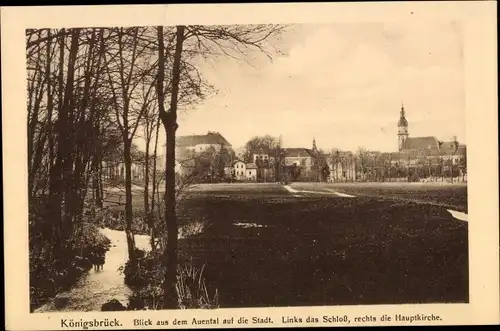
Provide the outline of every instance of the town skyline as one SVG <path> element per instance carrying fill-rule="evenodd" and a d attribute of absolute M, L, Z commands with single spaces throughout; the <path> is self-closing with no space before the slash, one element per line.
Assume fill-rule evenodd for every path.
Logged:
<path fill-rule="evenodd" d="M 281 138 L 281 144 L 283 148 L 311 148 L 314 139 L 315 140 L 317 148 L 327 153 L 334 149 L 356 152 L 360 147 L 369 151 L 388 152 L 398 152 L 397 131 L 397 122 L 399 119 L 399 114 L 397 119 L 393 121 L 394 126 L 392 131 L 393 146 L 387 145 L 382 148 L 370 148 L 366 146 L 370 144 L 362 144 L 350 149 L 341 147 L 347 145 L 340 142 L 337 144 L 328 143 L 333 140 L 322 141 L 318 140 L 318 136 L 323 136 L 320 134 L 309 137 L 304 137 L 301 139 L 288 139 L 282 134 L 278 133 L 273 134 L 268 132 L 258 131 L 254 134 L 247 137 L 246 140 L 240 135 L 239 143 L 243 138 L 244 142 L 237 144 L 233 143 L 232 138 L 216 128 L 208 128 L 204 131 L 192 132 L 176 135 L 179 136 L 204 135 L 210 132 L 217 132 L 227 139 L 235 152 L 240 153 L 244 152 L 245 144 L 254 137 L 259 137 L 269 135 L 277 138 Z M 467 145 L 465 135 L 460 136 L 456 134 L 449 136 L 440 135 L 432 132 L 421 127 L 419 131 L 412 131 L 412 123 L 409 119 L 409 137 L 434 137 L 440 141 L 453 141 L 455 138 L 462 145 Z M 142 139 L 136 140 L 138 148 L 143 151 L 145 146 Z M 406 105 L 400 104 L 405 107 L 406 117 L 408 118 L 408 111 Z M 383 134 L 388 135 L 386 130 L 381 130 Z M 179 128 L 179 132 L 183 132 Z M 163 151 L 159 154 L 163 155 Z"/>
<path fill-rule="evenodd" d="M 240 61 L 226 57 L 200 63 L 200 72 L 218 92 L 202 102 L 180 112 L 178 136 L 201 134 L 211 131 L 219 132 L 230 141 L 235 149 L 242 148 L 251 137 L 265 135 L 282 136 L 284 147 L 310 147 L 314 136 L 319 148 L 327 150 L 333 148 L 355 151 L 358 147 L 385 152 L 397 151 L 397 123 L 402 102 L 406 108 L 410 136 L 434 136 L 443 141 L 451 141 L 455 135 L 460 143 L 466 144 L 463 69 L 463 32 L 460 24 L 452 21 L 434 21 L 424 26 L 413 23 L 381 23 L 292 25 L 274 44 L 283 54 L 273 54 L 273 62 L 258 52 L 250 52 L 249 61 Z M 142 150 L 144 144 L 138 138 L 137 144 Z M 160 140 L 165 136 L 162 130 Z"/>

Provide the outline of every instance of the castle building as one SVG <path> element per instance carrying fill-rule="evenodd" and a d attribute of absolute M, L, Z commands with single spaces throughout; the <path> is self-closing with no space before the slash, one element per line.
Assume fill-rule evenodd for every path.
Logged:
<path fill-rule="evenodd" d="M 175 159 L 176 157 L 176 172 L 182 175 L 187 175 L 192 173 L 196 168 L 196 156 L 212 150 L 213 152 L 217 153 L 221 151 L 221 149 L 232 150 L 232 145 L 218 132 L 213 132 L 209 131 L 207 134 L 182 136 L 177 137 L 176 142 Z"/>

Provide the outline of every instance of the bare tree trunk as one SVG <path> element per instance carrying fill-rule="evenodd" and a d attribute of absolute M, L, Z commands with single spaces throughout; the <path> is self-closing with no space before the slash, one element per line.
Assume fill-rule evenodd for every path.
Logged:
<path fill-rule="evenodd" d="M 70 143 L 67 133 L 70 132 L 70 120 L 69 115 L 72 105 L 76 56 L 77 56 L 79 43 L 79 29 L 73 29 L 71 43 L 67 72 L 67 80 L 64 92 L 60 91 L 64 96 L 59 110 L 57 127 L 58 137 L 58 157 L 52 176 L 51 194 L 49 211 L 55 224 L 56 236 L 54 243 L 54 247 L 55 259 L 60 263 L 65 256 L 66 242 L 67 237 L 72 231 L 72 222 L 69 211 L 70 207 L 69 202 L 72 188 L 70 182 L 64 182 L 72 177 L 72 153 Z M 64 218 L 61 212 L 61 207 L 63 201 L 64 203 Z M 64 47 L 63 40 L 60 47 Z"/>
<path fill-rule="evenodd" d="M 144 206 L 145 214 L 147 218 L 148 222 L 148 225 L 151 229 L 150 219 L 149 196 L 149 157 L 150 159 L 149 152 L 149 147 L 150 139 L 146 139 L 145 161 L 144 184 L 144 192 L 143 196 L 144 202 Z"/>
<path fill-rule="evenodd" d="M 135 242 L 132 227 L 133 218 L 132 199 L 132 165 L 131 150 L 130 141 L 127 137 L 124 141 L 124 154 L 125 176 L 125 211 L 126 231 L 127 243 L 129 259 L 131 263 L 135 263 L 136 259 L 135 248 Z"/>
<path fill-rule="evenodd" d="M 155 249 L 155 244 L 154 246 L 155 240 L 154 221 L 152 213 L 152 209 L 150 209 L 149 198 L 149 182 L 150 178 L 149 174 L 150 162 L 149 148 L 151 137 L 151 131 L 149 127 L 146 130 L 146 142 L 145 161 L 144 184 L 144 207 L 146 220 L 150 233 L 150 238 L 151 248 L 154 253 Z M 153 183 L 153 195 L 152 199 L 154 199 L 154 188 L 155 184 Z M 149 126 L 149 123 L 146 123 L 146 126 Z M 154 174 L 153 176 L 153 180 L 154 182 Z M 153 127 L 150 128 L 153 129 Z"/>
<path fill-rule="evenodd" d="M 174 309 L 178 307 L 176 288 L 177 265 L 178 228 L 176 214 L 175 169 L 175 136 L 178 125 L 177 122 L 177 109 L 180 75 L 181 68 L 180 66 L 183 47 L 185 26 L 177 26 L 176 33 L 176 43 L 172 73 L 172 89 L 169 112 L 165 112 L 164 105 L 163 86 L 165 65 L 163 33 L 163 27 L 158 27 L 159 55 L 158 94 L 159 110 L 160 117 L 166 132 L 166 169 L 165 202 L 166 204 L 165 213 L 167 236 L 167 243 L 164 254 L 165 272 L 165 279 L 163 283 L 163 299 L 164 307 L 170 309 Z"/>
<path fill-rule="evenodd" d="M 159 136 L 160 120 L 158 117 L 155 127 L 155 139 L 153 155 L 152 178 L 152 185 L 151 206 L 150 210 L 152 225 L 151 232 L 151 236 L 150 241 L 153 252 L 156 248 L 155 242 L 156 232 L 156 226 L 154 218 L 155 212 L 154 214 L 155 208 L 155 194 L 158 188 L 157 179 L 156 177 L 157 173 L 157 149 Z"/>

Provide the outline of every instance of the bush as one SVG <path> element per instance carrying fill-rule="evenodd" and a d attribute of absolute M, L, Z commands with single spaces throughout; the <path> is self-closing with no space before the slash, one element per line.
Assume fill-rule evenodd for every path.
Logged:
<path fill-rule="evenodd" d="M 32 311 L 60 293 L 69 289 L 77 282 L 80 277 L 91 269 L 90 254 L 97 248 L 102 248 L 107 251 L 110 245 L 110 240 L 99 232 L 97 226 L 88 222 L 86 218 L 74 236 L 79 239 L 72 243 L 73 249 L 64 255 L 68 257 L 63 261 L 55 261 L 52 257 L 47 254 L 39 254 L 34 248 L 34 243 L 30 242 L 30 302 L 30 309 Z"/>
<path fill-rule="evenodd" d="M 102 311 L 124 311 L 128 309 L 117 300 L 115 299 L 113 299 L 109 301 L 102 305 L 101 310 Z"/>
<path fill-rule="evenodd" d="M 123 271 L 125 275 L 125 283 L 134 291 L 129 298 L 128 310 L 161 309 L 163 305 L 163 290 L 162 286 L 164 278 L 164 272 L 159 254 L 147 253 L 138 250 L 139 257 L 136 266 L 132 266 L 130 262 L 126 264 Z M 179 301 L 179 308 L 183 309 L 196 308 L 210 309 L 219 307 L 218 300 L 218 293 L 217 289 L 212 297 L 209 294 L 203 275 L 204 266 L 198 269 L 191 261 L 181 264 L 178 268 L 178 277 L 176 288 Z"/>
<path fill-rule="evenodd" d="M 417 173 L 414 173 L 410 174 L 410 175 L 408 179 L 409 182 L 419 182 L 420 180 L 420 179 Z"/>
<path fill-rule="evenodd" d="M 148 278 L 152 276 L 151 273 L 155 268 L 155 262 L 154 257 L 142 250 L 136 248 L 137 265 L 133 265 L 129 259 L 125 265 L 122 269 L 124 276 L 124 283 L 132 289 L 137 288 L 141 288 L 147 284 Z"/>

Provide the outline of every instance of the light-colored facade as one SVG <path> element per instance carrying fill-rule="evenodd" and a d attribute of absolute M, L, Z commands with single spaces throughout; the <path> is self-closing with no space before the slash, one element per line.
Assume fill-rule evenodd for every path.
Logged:
<path fill-rule="evenodd" d="M 240 160 L 238 160 L 233 163 L 234 178 L 237 180 L 242 181 L 246 180 L 246 163 Z"/>
<path fill-rule="evenodd" d="M 260 153 L 258 154 L 253 154 L 253 163 L 257 164 L 260 161 L 258 160 L 265 162 L 265 161 L 272 162 L 274 161 L 274 157 L 269 155 L 268 153 Z"/>
<path fill-rule="evenodd" d="M 230 150 L 232 149 L 232 145 L 219 133 L 210 131 L 206 134 L 200 135 L 178 136 L 176 140 L 176 172 L 182 175 L 190 175 L 195 169 L 196 163 L 195 159 L 197 155 L 208 151 L 213 150 L 217 153 L 223 148 Z"/>
<path fill-rule="evenodd" d="M 329 177 L 326 179 L 331 182 L 338 182 L 355 181 L 357 177 L 356 159 L 353 153 L 343 151 L 339 151 L 333 155 L 325 155 L 327 162 L 329 170 Z"/>

